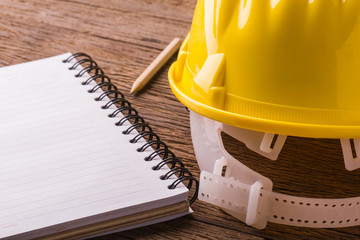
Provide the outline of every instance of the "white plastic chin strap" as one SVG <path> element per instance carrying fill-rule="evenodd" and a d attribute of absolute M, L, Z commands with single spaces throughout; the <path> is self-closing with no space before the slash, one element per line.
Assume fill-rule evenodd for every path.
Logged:
<path fill-rule="evenodd" d="M 195 152 L 201 171 L 200 180 L 199 199 L 221 207 L 227 212 L 247 224 L 260 229 L 265 227 L 268 221 L 283 224 L 296 226 L 320 228 L 346 227 L 360 225 L 360 197 L 337 199 L 329 199 L 297 197 L 278 193 L 272 191 L 272 181 L 249 168 L 233 157 L 224 149 L 220 133 L 223 131 L 245 143 L 247 147 L 271 159 L 276 159 L 286 139 L 286 136 L 278 136 L 274 142 L 275 135 L 257 132 L 233 127 L 214 121 L 191 112 L 190 118 L 193 143 Z M 225 166 L 226 170 L 224 177 L 222 173 Z"/>

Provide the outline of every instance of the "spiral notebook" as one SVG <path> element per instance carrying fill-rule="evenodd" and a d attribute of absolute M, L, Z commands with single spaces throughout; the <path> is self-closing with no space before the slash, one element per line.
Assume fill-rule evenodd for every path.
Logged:
<path fill-rule="evenodd" d="M 76 239 L 129 229 L 167 220 L 187 214 L 190 210 L 187 200 L 190 187 L 196 186 L 195 194 L 191 200 L 195 200 L 198 184 L 190 173 L 152 130 L 131 104 L 110 80 L 91 57 L 82 53 L 74 54 L 68 53 L 62 55 L 16 65 L 0 68 L 1 81 L 0 108 L 1 115 L 0 124 L 0 239 L 30 239 L 34 238 L 53 239 Z"/>

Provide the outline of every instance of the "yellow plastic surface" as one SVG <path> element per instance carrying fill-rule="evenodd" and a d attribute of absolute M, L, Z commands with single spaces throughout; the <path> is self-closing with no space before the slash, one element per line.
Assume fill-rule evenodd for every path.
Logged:
<path fill-rule="evenodd" d="M 171 87 L 176 96 L 188 107 L 194 111 L 209 118 L 234 126 L 264 132 L 306 137 L 345 138 L 360 138 L 360 0 L 222 0 L 199 0 L 196 7 L 190 33 L 180 49 L 178 59 L 170 68 L 169 79 Z"/>

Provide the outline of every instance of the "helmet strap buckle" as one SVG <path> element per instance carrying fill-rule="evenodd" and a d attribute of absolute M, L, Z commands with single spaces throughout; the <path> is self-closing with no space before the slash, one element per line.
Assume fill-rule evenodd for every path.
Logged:
<path fill-rule="evenodd" d="M 224 168 L 227 168 L 228 161 L 223 157 L 215 161 L 214 169 L 213 173 L 202 171 L 200 178 L 200 189 L 199 199 L 223 208 L 230 213 L 247 224 L 256 228 L 261 229 L 266 227 L 269 210 L 268 202 L 260 202 L 262 198 L 261 190 L 263 189 L 263 185 L 259 180 L 249 185 L 231 177 L 225 177 Z"/>

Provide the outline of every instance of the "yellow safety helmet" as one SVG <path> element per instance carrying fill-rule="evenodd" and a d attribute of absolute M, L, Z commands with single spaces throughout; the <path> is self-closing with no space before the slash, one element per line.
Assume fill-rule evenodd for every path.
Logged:
<path fill-rule="evenodd" d="M 354 170 L 360 167 L 360 0 L 198 0 L 190 32 L 181 47 L 177 60 L 169 69 L 169 80 L 171 88 L 178 99 L 190 109 L 190 122 L 195 154 L 201 170 L 200 181 L 199 199 L 219 206 L 237 218 L 256 228 L 264 228 L 268 221 L 277 223 L 307 227 L 338 227 L 360 225 L 360 197 L 335 199 L 310 198 L 286 195 L 272 191 L 272 180 L 254 171 L 233 157 L 225 150 L 220 133 L 222 131 L 245 143 L 247 147 L 260 154 L 274 160 L 278 157 L 287 135 L 317 138 L 340 138 L 343 151 L 346 169 Z M 352 149 L 350 138 L 354 140 Z M 227 171 L 222 172 L 226 165 Z M 352 151 L 356 151 L 355 158 Z"/>
<path fill-rule="evenodd" d="M 180 101 L 192 110 L 202 115 L 233 126 L 266 132 L 305 137 L 340 138 L 356 138 L 360 136 L 360 0 L 260 0 L 212 1 L 199 0 L 196 7 L 191 30 L 180 50 L 177 61 L 172 65 L 169 74 L 171 88 Z"/>

